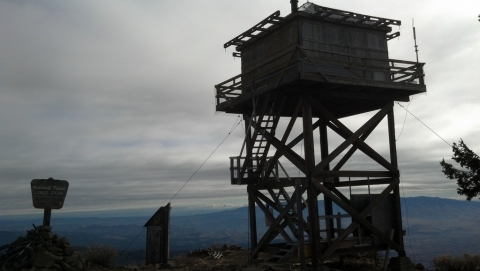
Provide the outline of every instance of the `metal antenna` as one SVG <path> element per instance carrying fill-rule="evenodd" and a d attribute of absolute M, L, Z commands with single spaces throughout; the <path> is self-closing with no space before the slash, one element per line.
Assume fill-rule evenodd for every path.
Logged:
<path fill-rule="evenodd" d="M 414 20 L 412 17 L 412 25 L 413 29 L 414 43 L 415 43 L 414 48 L 415 46 L 416 59 L 417 63 L 419 62 L 418 55 L 418 46 L 416 42 L 416 33 L 414 24 Z"/>

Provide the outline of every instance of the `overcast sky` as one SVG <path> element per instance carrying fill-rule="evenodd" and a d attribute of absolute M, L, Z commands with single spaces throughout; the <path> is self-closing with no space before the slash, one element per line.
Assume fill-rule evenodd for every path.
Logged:
<path fill-rule="evenodd" d="M 243 137 L 243 124 L 238 125 L 238 116 L 215 113 L 214 85 L 240 73 L 240 61 L 231 56 L 233 49 L 224 50 L 223 44 L 279 9 L 283 17 L 290 13 L 289 0 L 254 0 L 108 1 L 46 1 L 0 0 L 0 215 L 39 213 L 43 212 L 32 207 L 30 180 L 52 177 L 69 181 L 70 185 L 64 207 L 54 213 L 104 212 L 109 215 L 150 214 L 159 207 L 165 205 L 228 134 L 232 127 L 237 127 L 221 146 L 171 203 L 174 209 L 186 209 L 235 207 L 246 204 L 246 186 L 230 186 L 228 157 L 239 155 Z M 476 153 L 480 152 L 480 24 L 478 20 L 480 1 L 407 0 L 403 1 L 368 0 L 312 1 L 319 5 L 376 16 L 402 20 L 402 27 L 393 27 L 394 32 L 400 30 L 401 38 L 388 41 L 390 58 L 415 61 L 411 18 L 415 20 L 420 61 L 425 63 L 427 94 L 414 97 L 411 103 L 401 103 L 450 144 L 462 138 Z M 452 156 L 451 148 L 397 104 L 395 108 L 398 155 L 404 196 L 434 196 L 464 199 L 456 194 L 456 184 L 442 175 L 438 161 Z M 374 138 L 368 143 L 379 144 Z M 356 121 L 345 121 L 354 126 Z"/>

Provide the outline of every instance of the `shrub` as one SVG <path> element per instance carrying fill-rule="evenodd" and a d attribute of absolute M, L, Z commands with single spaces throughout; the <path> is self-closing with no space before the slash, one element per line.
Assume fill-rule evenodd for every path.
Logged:
<path fill-rule="evenodd" d="M 111 268 L 116 266 L 115 265 L 118 257 L 118 253 L 114 247 L 105 245 L 98 245 L 90 247 L 86 247 L 85 251 L 82 253 L 86 261 L 94 265 L 98 265 Z"/>
<path fill-rule="evenodd" d="M 466 254 L 462 257 L 460 257 L 449 255 L 441 255 L 433 258 L 432 263 L 436 270 L 441 271 L 476 271 L 480 270 L 480 255 L 470 255 Z"/>

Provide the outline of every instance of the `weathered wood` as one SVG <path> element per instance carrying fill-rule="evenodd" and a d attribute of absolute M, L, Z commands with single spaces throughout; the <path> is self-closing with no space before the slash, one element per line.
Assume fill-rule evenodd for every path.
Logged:
<path fill-rule="evenodd" d="M 306 270 L 305 248 L 304 231 L 303 209 L 303 208 L 300 207 L 303 205 L 302 200 L 302 196 L 299 192 L 296 195 L 296 200 L 298 228 L 296 233 L 298 242 L 298 249 L 300 257 L 300 266 L 302 270 Z M 298 181 L 298 178 L 295 182 L 295 188 L 296 190 L 300 190 L 302 185 L 299 179 Z"/>
<path fill-rule="evenodd" d="M 257 205 L 264 213 L 267 218 L 271 221 L 276 221 L 276 220 L 263 203 L 259 198 L 257 195 L 262 194 L 257 191 L 254 191 L 254 194 L 258 197 L 254 197 L 254 199 Z M 283 225 L 277 225 L 275 228 L 278 232 L 283 237 L 286 242 L 291 243 L 292 243 L 292 241 L 282 226 Z M 280 215 L 276 218 L 279 219 L 280 217 L 280 223 L 284 218 L 285 214 L 289 211 L 288 209 L 284 209 L 280 214 L 286 213 L 282 216 Z"/>
<path fill-rule="evenodd" d="M 280 13 L 280 11 L 276 11 L 271 15 L 266 18 L 257 24 L 255 26 L 244 32 L 228 42 L 224 44 L 224 48 L 226 48 L 233 45 L 238 45 L 240 46 L 246 44 L 246 42 L 250 42 L 250 39 L 246 40 L 245 41 L 245 37 L 256 37 L 256 35 L 253 35 L 254 32 L 262 30 L 266 30 L 268 29 L 263 29 L 265 25 L 272 24 L 277 24 L 278 22 L 283 20 L 283 18 L 279 17 Z"/>
<path fill-rule="evenodd" d="M 354 145 L 347 152 L 334 167 L 333 170 L 340 170 L 351 157 L 356 151 L 358 148 L 358 147 Z M 381 119 L 380 119 L 375 123 L 368 129 L 365 132 L 360 138 L 363 141 L 365 141 L 371 133 L 378 125 L 381 121 Z"/>
<path fill-rule="evenodd" d="M 261 250 L 262 246 L 266 245 L 268 240 L 272 234 L 280 224 L 283 219 L 288 212 L 288 210 L 292 208 L 296 201 L 294 200 L 293 200 L 289 202 L 288 203 L 285 208 L 273 222 L 272 224 L 261 239 L 258 244 L 257 248 L 253 250 L 252 255 L 258 255 L 258 254 Z M 297 193 L 303 194 L 304 193 L 306 189 L 302 187 L 300 190 L 295 190 L 292 195 L 292 198 L 295 198 Z M 256 201 L 258 205 L 258 200 L 256 197 Z M 258 191 L 253 193 L 258 194 Z"/>
<path fill-rule="evenodd" d="M 377 177 L 390 177 L 395 176 L 389 171 L 361 171 L 345 170 L 341 171 L 335 170 L 331 170 L 329 171 L 320 171 L 317 175 L 316 173 L 316 178 L 321 178 L 344 177 L 370 177 L 374 178 Z"/>
<path fill-rule="evenodd" d="M 322 160 L 328 157 L 329 153 L 328 144 L 328 138 L 327 127 L 326 123 L 327 121 L 323 119 L 320 119 L 319 133 L 320 137 L 320 142 L 321 158 Z M 326 216 L 333 215 L 333 206 L 332 201 L 328 198 L 324 198 L 324 208 L 325 214 Z M 334 238 L 334 221 L 332 220 L 328 220 L 326 221 L 327 225 L 327 239 L 331 239 Z M 324 170 L 328 172 L 330 169 L 330 164 L 327 164 Z"/>
<path fill-rule="evenodd" d="M 279 212 L 283 211 L 284 207 L 281 203 L 279 198 L 281 194 L 283 197 L 287 202 L 292 200 L 291 199 L 290 197 L 283 188 L 282 187 L 279 191 L 278 195 L 275 195 L 275 194 L 272 189 L 267 189 L 270 194 L 272 198 L 275 198 L 275 204 Z M 285 218 L 285 222 L 287 222 L 287 225 L 292 233 L 295 233 L 296 229 L 294 224 L 292 220 L 287 216 Z M 292 208 L 293 215 L 297 216 L 296 215 L 296 209 Z"/>
<path fill-rule="evenodd" d="M 235 44 L 242 60 L 242 74 L 216 86 L 217 110 L 229 113 L 245 114 L 245 120 L 249 122 L 246 142 L 246 157 L 235 158 L 238 165 L 232 165 L 232 176 L 239 175 L 235 183 L 248 184 L 249 198 L 249 210 L 253 211 L 256 205 L 273 221 L 263 236 L 257 240 L 251 235 L 253 258 L 268 247 L 281 235 L 286 242 L 291 242 L 290 229 L 300 243 L 304 242 L 302 235 L 307 232 L 312 242 L 313 264 L 315 270 L 318 263 L 337 253 L 391 247 L 398 251 L 399 255 L 404 255 L 400 206 L 399 200 L 395 200 L 395 222 L 390 214 L 384 224 L 396 228 L 393 239 L 385 235 L 377 222 L 369 222 L 366 218 L 373 210 L 375 214 L 382 206 L 381 201 L 386 197 L 399 199 L 399 174 L 396 152 L 393 116 L 393 101 L 409 101 L 409 96 L 427 91 L 423 79 L 423 63 L 389 59 L 387 39 L 397 35 L 387 35 L 391 30 L 387 25 L 400 25 L 399 21 L 321 7 L 312 3 L 306 3 L 314 6 L 284 18 L 275 13 L 225 44 L 225 48 Z M 364 209 L 363 202 L 357 204 L 357 196 L 350 199 L 337 189 L 344 187 L 352 186 L 388 185 L 381 194 Z M 365 142 L 387 115 L 389 123 L 390 159 L 386 159 Z M 359 225 L 369 231 L 374 242 L 386 243 L 380 246 L 356 247 L 349 250 L 342 247 L 342 241 Z M 345 167 L 358 150 L 385 169 L 380 171 L 354 170 Z M 350 213 L 354 221 L 343 231 L 335 231 L 333 220 L 333 202 Z M 356 131 L 349 130 L 339 119 L 374 111 L 376 113 Z M 324 194 L 327 222 L 326 229 L 320 228 L 317 204 L 317 196 Z M 328 127 L 344 139 L 338 147 L 328 151 Z M 283 134 L 276 130 L 279 117 L 290 118 Z M 303 129 L 299 135 L 291 135 L 301 111 Z M 257 232 L 254 212 L 250 212 L 251 230 Z M 313 131 L 319 127 L 320 142 L 313 142 Z M 320 241 L 320 232 L 326 232 L 330 245 Z M 302 244 L 299 248 L 303 270 L 306 262 Z M 307 207 L 310 220 L 305 225 L 302 212 Z M 280 213 L 276 218 L 267 210 L 267 205 L 272 207 Z M 285 160 L 289 163 L 282 168 L 284 175 L 278 171 L 278 163 Z M 315 153 L 320 143 L 320 161 L 315 162 Z M 303 140 L 303 156 L 296 152 Z M 273 157 L 268 153 L 271 147 L 276 148 Z M 299 170 L 297 179 L 290 171 Z M 307 202 L 302 202 L 302 196 L 306 192 Z M 277 102 L 285 98 L 285 105 Z M 364 178 L 351 181 L 351 177 Z M 278 110 L 273 110 L 274 104 L 278 105 Z M 340 160 L 336 165 L 331 164 L 335 160 Z M 301 228 L 308 224 L 308 231 Z"/>
<path fill-rule="evenodd" d="M 252 185 L 249 185 L 248 187 L 247 185 L 248 201 L 249 218 L 250 236 L 251 248 L 252 250 L 256 248 L 258 243 L 257 238 L 257 228 L 256 213 L 255 202 L 254 198 L 255 196 L 252 191 Z"/>
<path fill-rule="evenodd" d="M 308 207 L 310 232 L 309 233 L 311 242 L 312 264 L 312 269 L 316 270 L 318 263 L 319 250 L 320 230 L 318 216 L 318 204 L 317 193 L 314 186 L 312 186 L 313 179 L 312 176 L 315 169 L 315 159 L 313 135 L 312 118 L 312 107 L 307 97 L 303 97 L 302 112 L 304 143 L 305 163 L 307 180 L 309 184 L 307 188 L 307 192 L 308 198 L 307 197 Z"/>
<path fill-rule="evenodd" d="M 396 242 L 401 246 L 402 250 L 397 250 L 400 257 L 405 257 L 404 245 L 403 236 L 403 229 L 401 212 L 400 195 L 400 190 L 398 185 L 393 191 L 394 197 L 395 222 L 395 228 L 394 237 Z M 392 165 L 396 168 L 398 168 L 398 163 L 397 159 L 395 131 L 394 116 L 394 112 L 393 108 L 389 111 L 387 120 L 388 120 L 389 143 L 390 147 L 390 157 Z M 400 178 L 397 178 L 398 183 Z"/>
<path fill-rule="evenodd" d="M 147 227 L 146 254 L 146 264 L 167 264 L 170 257 L 169 243 L 170 237 L 170 211 L 171 207 L 169 202 L 166 206 L 160 207 L 157 211 L 147 222 L 143 227 Z"/>
<path fill-rule="evenodd" d="M 269 140 L 271 140 L 271 144 L 284 156 L 298 168 L 303 172 L 305 173 L 306 172 L 306 168 L 304 164 L 304 159 L 297 154 L 287 146 L 270 133 L 262 129 L 261 134 Z"/>
<path fill-rule="evenodd" d="M 284 145 L 289 136 L 296 121 L 302 107 L 302 101 L 300 98 L 299 100 L 294 111 L 292 116 L 288 124 L 280 142 Z M 265 181 L 271 173 L 274 167 L 278 160 L 281 156 L 281 151 L 277 150 L 274 155 L 269 161 L 269 166 L 265 173 L 265 177 L 262 183 L 264 185 Z"/>
<path fill-rule="evenodd" d="M 395 174 L 399 175 L 398 174 L 398 170 L 395 168 L 387 161 L 364 142 L 358 138 L 351 143 L 355 146 L 378 163 Z M 327 124 L 328 126 L 338 134 L 346 139 L 352 137 L 353 133 L 337 119 L 332 115 L 319 103 L 314 101 L 312 104 L 316 106 L 317 109 L 321 110 L 324 115 L 332 122 Z M 382 108 L 383 113 L 394 105 L 388 104 Z M 365 125 L 362 127 L 368 128 L 372 126 L 375 122 L 372 117 L 369 121 L 371 121 L 370 125 L 365 127 Z M 386 116 L 381 114 L 377 115 L 380 112 L 377 112 L 376 116 L 384 118 L 382 117 Z"/>
<path fill-rule="evenodd" d="M 378 237 L 383 241 L 393 248 L 398 251 L 404 251 L 402 247 L 394 242 L 386 236 L 376 228 L 367 220 L 365 218 L 390 192 L 398 186 L 398 181 L 394 181 L 388 186 L 385 189 L 368 207 L 362 212 L 360 214 L 347 204 L 338 198 L 328 189 L 322 185 L 317 182 L 313 182 L 314 186 L 322 193 L 333 201 L 340 207 L 352 216 L 355 220 L 336 240 L 322 255 L 321 258 L 322 261 L 326 260 L 340 245 L 341 241 L 343 240 L 360 224 L 365 227 Z"/>
<path fill-rule="evenodd" d="M 392 182 L 392 178 L 381 178 L 379 179 L 375 179 L 357 180 L 353 181 L 335 182 L 324 182 L 324 185 L 329 188 L 334 187 L 349 187 L 371 185 L 383 185 L 388 184 Z M 362 176 L 365 177 L 371 177 L 369 176 Z"/>
<path fill-rule="evenodd" d="M 317 174 L 326 167 L 327 164 L 332 161 L 346 149 L 347 147 L 355 142 L 364 142 L 359 140 L 360 136 L 364 133 L 371 127 L 385 116 L 392 105 L 388 105 L 383 108 L 378 112 L 368 121 L 354 133 L 348 132 L 344 129 L 348 129 L 337 119 L 336 119 L 317 102 L 312 100 L 312 103 L 317 109 L 321 110 L 325 117 L 336 124 L 341 129 L 348 133 L 349 137 L 333 151 L 315 167 L 314 174 Z M 389 168 L 392 168 L 390 164 L 385 161 L 386 165 L 390 165 Z"/>

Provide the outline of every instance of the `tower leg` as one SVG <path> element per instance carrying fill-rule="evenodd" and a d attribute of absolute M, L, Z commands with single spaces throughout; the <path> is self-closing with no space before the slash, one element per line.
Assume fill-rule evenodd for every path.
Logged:
<path fill-rule="evenodd" d="M 395 224 L 394 240 L 398 245 L 402 247 L 402 251 L 397 251 L 400 257 L 404 257 L 406 256 L 404 248 L 403 231 L 402 218 L 401 214 L 400 193 L 400 182 L 393 191 L 394 197 Z M 396 147 L 395 129 L 394 118 L 394 109 L 393 105 L 391 109 L 388 113 L 387 119 L 388 121 L 389 143 L 390 147 L 390 155 L 391 163 L 394 168 L 398 169 L 398 165 Z"/>
<path fill-rule="evenodd" d="M 250 237 L 251 247 L 251 251 L 253 251 L 256 247 L 258 243 L 257 240 L 257 227 L 256 216 L 255 201 L 253 197 L 255 197 L 252 192 L 250 188 L 248 187 L 247 189 L 248 193 L 248 199 L 249 217 Z"/>
<path fill-rule="evenodd" d="M 308 186 L 307 191 L 308 211 L 309 217 L 311 249 L 312 256 L 312 266 L 315 271 L 318 265 L 319 249 L 319 234 L 320 230 L 319 227 L 317 190 L 312 184 L 313 181 L 312 174 L 315 168 L 315 164 L 314 143 L 313 138 L 312 115 L 312 109 L 310 104 L 307 99 L 304 99 L 302 111 L 304 138 L 305 163 L 307 170 L 307 180 Z"/>

